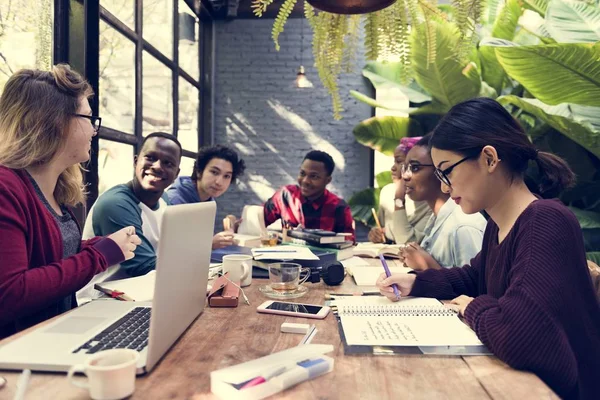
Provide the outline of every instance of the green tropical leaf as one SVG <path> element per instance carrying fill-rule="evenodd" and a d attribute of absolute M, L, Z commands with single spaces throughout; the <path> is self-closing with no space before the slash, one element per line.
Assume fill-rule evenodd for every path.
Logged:
<path fill-rule="evenodd" d="M 523 4 L 525 8 L 529 9 L 536 12 L 542 16 L 543 17 L 545 16 L 548 6 L 549 0 L 523 0 Z"/>
<path fill-rule="evenodd" d="M 390 104 L 381 102 L 359 92 L 354 90 L 350 90 L 350 93 L 354 98 L 375 108 L 380 108 L 390 110 L 400 111 L 408 113 L 410 109 L 395 107 Z"/>
<path fill-rule="evenodd" d="M 368 188 L 356 193 L 348 200 L 348 204 L 351 210 L 353 218 L 363 223 L 368 226 L 374 226 L 375 222 L 372 213 L 372 208 L 378 209 L 380 192 L 382 188 Z"/>
<path fill-rule="evenodd" d="M 587 252 L 586 255 L 586 259 L 591 261 L 598 265 L 600 265 L 600 252 Z"/>
<path fill-rule="evenodd" d="M 362 73 L 372 84 L 376 90 L 386 89 L 392 87 L 399 88 L 408 98 L 411 103 L 416 104 L 422 104 L 431 101 L 431 96 L 424 92 L 422 88 L 415 84 L 403 85 L 402 80 L 404 66 L 398 62 L 379 62 L 371 61 L 365 66 Z"/>
<path fill-rule="evenodd" d="M 494 23 L 497 19 L 498 12 L 500 12 L 505 3 L 504 0 L 489 0 L 487 3 L 487 24 Z"/>
<path fill-rule="evenodd" d="M 589 211 L 582 210 L 578 208 L 574 207 L 569 207 L 572 212 L 574 213 L 578 220 L 582 229 L 600 229 L 600 213 Z"/>
<path fill-rule="evenodd" d="M 479 95 L 479 97 L 487 97 L 492 98 L 494 99 L 498 97 L 498 92 L 484 81 L 482 81 L 481 89 Z"/>
<path fill-rule="evenodd" d="M 401 138 L 407 136 L 422 136 L 422 130 L 418 122 L 408 117 L 384 116 L 386 117 L 374 117 L 364 120 L 354 127 L 353 134 L 358 142 L 370 148 L 381 152 L 387 155 L 392 155 Z"/>
<path fill-rule="evenodd" d="M 523 12 L 518 0 L 507 0 L 504 6 L 501 10 L 492 27 L 491 36 L 501 39 L 513 40 L 519 19 Z"/>
<path fill-rule="evenodd" d="M 594 107 L 576 107 L 572 105 L 564 103 L 556 106 L 550 106 L 536 99 L 521 98 L 516 96 L 509 95 L 498 98 L 498 101 L 503 104 L 512 104 L 522 109 L 526 112 L 533 115 L 562 133 L 598 157 L 600 157 L 600 131 L 595 128 L 600 122 L 600 108 Z M 590 122 L 589 118 L 592 118 L 594 122 Z"/>
<path fill-rule="evenodd" d="M 392 178 L 391 171 L 385 171 L 376 175 L 376 180 L 378 188 L 382 188 L 388 184 L 392 183 L 393 182 Z"/>
<path fill-rule="evenodd" d="M 481 64 L 482 78 L 485 83 L 495 90 L 496 96 L 486 87 L 482 87 L 481 96 L 497 98 L 497 94 L 501 92 L 507 77 L 506 73 L 496 58 L 495 52 L 492 48 L 486 47 L 480 47 L 478 56 Z M 518 0 L 507 0 L 502 7 L 498 16 L 495 20 L 490 33 L 491 36 L 498 39 L 513 40 L 518 24 L 519 18 L 523 12 Z M 495 4 L 489 4 L 490 8 Z"/>
<path fill-rule="evenodd" d="M 536 36 L 541 39 L 545 43 L 551 43 L 556 42 L 551 36 L 546 24 L 546 20 L 537 13 L 533 11 L 529 10 L 525 10 L 519 19 L 518 24 L 525 30 Z"/>
<path fill-rule="evenodd" d="M 444 115 L 452 108 L 435 100 L 430 103 L 412 110 L 408 113 L 412 116 L 423 115 Z"/>
<path fill-rule="evenodd" d="M 502 89 L 506 76 L 503 68 L 497 60 L 494 47 L 488 46 L 479 47 L 479 54 L 482 71 L 482 77 L 484 81 L 498 92 Z"/>
<path fill-rule="evenodd" d="M 531 94 L 546 104 L 555 105 L 562 103 L 572 103 L 590 106 L 600 106 L 600 42 L 596 45 L 586 44 L 566 44 L 562 43 L 519 47 L 512 43 L 505 41 L 493 40 L 495 41 L 482 41 L 482 46 L 494 46 L 497 58 L 509 76 L 521 83 Z"/>
<path fill-rule="evenodd" d="M 600 9 L 596 6 L 588 4 L 582 1 L 566 0 L 551 0 L 546 13 L 546 25 L 547 29 L 551 35 L 557 42 L 564 43 L 593 43 L 600 40 Z"/>
<path fill-rule="evenodd" d="M 435 47 L 435 58 L 429 63 L 428 56 L 430 49 L 426 35 L 421 34 L 421 30 L 414 29 L 411 34 L 411 61 L 416 81 L 435 99 L 449 107 L 465 100 L 475 97 L 479 94 L 481 86 L 481 78 L 476 68 L 472 68 L 471 64 L 465 64 L 456 60 L 456 50 L 459 46 L 460 34 L 454 25 L 447 22 L 431 20 L 430 23 L 436 36 L 434 41 Z"/>

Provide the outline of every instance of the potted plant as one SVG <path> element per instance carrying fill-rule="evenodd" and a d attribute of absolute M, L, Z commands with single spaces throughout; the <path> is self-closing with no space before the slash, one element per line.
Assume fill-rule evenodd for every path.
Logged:
<path fill-rule="evenodd" d="M 461 57 L 468 51 L 475 27 L 480 21 L 484 0 L 468 0 L 454 1 L 452 6 L 443 11 L 428 0 L 375 0 L 365 1 L 349 0 L 339 1 L 311 0 L 304 2 L 304 15 L 309 22 L 313 33 L 313 52 L 316 68 L 323 84 L 332 97 L 334 118 L 341 119 L 342 103 L 338 88 L 338 76 L 343 72 L 350 72 L 358 44 L 361 25 L 364 20 L 364 42 L 367 60 L 376 60 L 381 56 L 398 59 L 405 66 L 409 66 L 409 58 L 412 48 L 409 38 L 410 31 L 418 31 L 428 44 L 427 48 L 433 50 L 426 55 L 430 62 L 435 58 L 434 43 L 436 39 L 431 22 L 447 19 L 447 12 L 452 12 L 455 17 L 455 24 L 459 34 L 457 50 Z M 283 31 L 286 22 L 298 0 L 285 0 L 281 6 L 272 28 L 272 36 L 276 49 L 279 50 L 278 38 Z M 253 0 L 252 5 L 255 14 L 260 17 L 273 0 Z M 366 7 L 356 7 L 359 3 Z"/>
<path fill-rule="evenodd" d="M 437 57 L 427 69 L 424 50 L 414 52 L 411 59 L 415 81 L 408 87 L 399 79 L 401 64 L 369 63 L 362 72 L 376 87 L 397 85 L 412 102 L 407 117 L 375 117 L 359 123 L 353 131 L 359 143 L 389 154 L 401 137 L 428 131 L 449 108 L 468 94 L 472 97 L 484 95 L 495 97 L 510 110 L 526 130 L 530 138 L 539 149 L 555 153 L 566 159 L 578 178 L 577 186 L 570 190 L 556 195 L 574 211 L 581 224 L 589 260 L 600 261 L 600 66 L 600 9 L 585 2 L 570 0 L 525 0 L 522 4 L 515 0 L 507 0 L 502 9 L 482 29 L 481 34 L 488 37 L 472 47 L 468 57 L 461 63 L 442 54 L 452 48 L 459 35 L 451 26 L 437 30 Z M 366 223 L 370 222 L 365 210 L 378 204 L 378 189 L 364 189 L 349 200 L 354 215 Z M 393 109 L 394 104 L 384 104 L 354 91 L 355 97 L 374 106 Z M 377 177 L 379 188 L 392 180 L 382 175 Z M 536 171 L 532 168 L 529 172 L 531 179 L 535 181 Z M 464 77 L 457 80 L 449 78 L 463 73 Z"/>

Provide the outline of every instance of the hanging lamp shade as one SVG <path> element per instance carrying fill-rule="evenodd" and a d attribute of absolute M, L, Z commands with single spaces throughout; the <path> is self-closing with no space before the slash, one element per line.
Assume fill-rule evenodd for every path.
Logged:
<path fill-rule="evenodd" d="M 378 11 L 387 7 L 396 2 L 396 0 L 307 0 L 312 6 L 322 11 L 338 14 L 363 14 Z"/>
<path fill-rule="evenodd" d="M 300 66 L 297 73 L 297 76 L 294 83 L 295 87 L 300 88 L 312 88 L 313 86 L 312 82 L 309 81 L 305 74 L 304 66 Z"/>

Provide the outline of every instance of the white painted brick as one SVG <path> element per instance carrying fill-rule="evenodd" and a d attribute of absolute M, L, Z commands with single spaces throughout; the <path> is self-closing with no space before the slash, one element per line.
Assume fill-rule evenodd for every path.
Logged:
<path fill-rule="evenodd" d="M 336 160 L 336 168 L 330 190 L 347 199 L 354 193 L 367 187 L 369 183 L 369 150 L 356 142 L 352 134 L 353 127 L 362 120 L 371 116 L 370 107 L 353 99 L 348 92 L 353 89 L 366 93 L 370 91 L 360 73 L 365 62 L 364 51 L 360 51 L 354 73 L 343 76 L 339 83 L 345 110 L 342 121 L 333 120 L 330 97 L 319 80 L 312 56 L 310 28 L 305 20 L 302 62 L 314 88 L 301 90 L 292 86 L 300 63 L 301 43 L 301 19 L 290 19 L 280 37 L 281 50 L 277 52 L 271 39 L 272 20 L 246 19 L 216 22 L 216 34 L 214 131 L 215 143 L 230 144 L 243 153 L 247 168 L 240 184 L 231 187 L 227 193 L 218 199 L 218 222 L 227 214 L 240 215 L 244 204 L 260 204 L 282 185 L 294 183 L 302 157 L 311 149 L 327 150 Z M 253 186 L 260 192 L 251 190 L 251 181 Z"/>

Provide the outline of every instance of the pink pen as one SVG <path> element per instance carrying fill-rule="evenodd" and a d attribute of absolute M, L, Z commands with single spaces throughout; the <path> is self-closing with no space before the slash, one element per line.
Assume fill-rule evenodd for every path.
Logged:
<path fill-rule="evenodd" d="M 284 366 L 283 367 L 279 367 L 271 371 L 270 373 L 264 374 L 264 376 L 259 376 L 249 381 L 240 388 L 240 390 L 241 390 L 253 387 L 259 385 L 280 374 L 284 372 L 288 368 Z"/>

